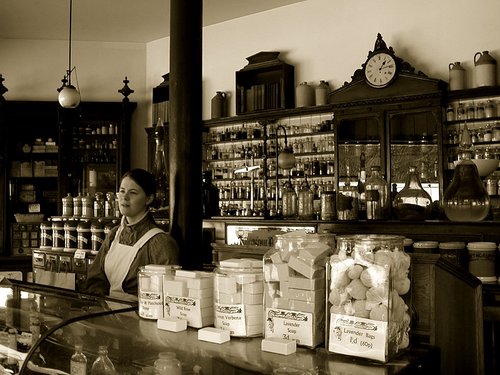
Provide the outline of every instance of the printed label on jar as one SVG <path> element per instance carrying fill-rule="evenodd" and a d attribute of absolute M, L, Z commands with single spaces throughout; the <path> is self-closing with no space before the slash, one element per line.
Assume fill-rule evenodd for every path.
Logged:
<path fill-rule="evenodd" d="M 330 318 L 328 350 L 331 352 L 355 356 L 382 361 L 386 360 L 385 350 L 386 346 L 385 344 L 388 339 L 387 325 L 387 321 L 378 321 L 331 313 Z"/>
<path fill-rule="evenodd" d="M 179 318 L 187 321 L 188 326 L 198 328 L 208 324 L 208 320 L 213 321 L 213 299 L 209 297 L 210 303 L 205 302 L 208 306 L 204 307 L 204 299 L 173 296 L 167 295 L 169 296 L 165 296 L 164 311 L 164 316 Z"/>
<path fill-rule="evenodd" d="M 266 310 L 265 337 L 276 337 L 287 340 L 295 340 L 298 345 L 310 346 L 314 346 L 313 339 L 313 315 L 310 313 L 286 310 L 282 310 L 267 308 Z"/>
<path fill-rule="evenodd" d="M 139 304 L 139 316 L 149 319 L 157 319 L 163 317 L 163 306 L 162 293 L 155 291 L 140 291 L 138 300 Z"/>
<path fill-rule="evenodd" d="M 245 306 L 241 304 L 231 305 L 223 305 L 215 303 L 215 309 L 214 324 L 215 328 L 217 328 L 230 331 L 230 335 L 235 336 L 247 336 L 246 326 L 245 311 Z"/>

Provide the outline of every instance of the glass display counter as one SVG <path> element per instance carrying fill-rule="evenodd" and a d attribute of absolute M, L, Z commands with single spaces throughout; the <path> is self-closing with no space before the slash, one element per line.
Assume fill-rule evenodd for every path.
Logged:
<path fill-rule="evenodd" d="M 190 329 L 177 333 L 159 330 L 155 321 L 140 318 L 137 313 L 137 306 L 133 303 L 98 297 L 63 289 L 4 279 L 0 283 L 0 366 L 0 374 L 16 373 L 27 374 L 43 373 L 48 374 L 61 374 L 70 373 L 70 359 L 75 350 L 75 344 L 81 344 L 88 361 L 88 373 L 101 345 L 107 346 L 110 359 L 115 366 L 117 374 L 152 374 L 152 367 L 160 352 L 174 352 L 181 363 L 184 374 L 278 374 L 286 373 L 302 374 L 361 374 L 436 373 L 439 364 L 438 351 L 434 348 L 414 349 L 388 364 L 377 364 L 348 357 L 328 354 L 324 348 L 314 349 L 298 348 L 296 353 L 287 356 L 261 351 L 261 338 L 232 339 L 221 345 L 197 340 L 197 329 Z M 13 334 L 17 339 L 13 347 Z"/>

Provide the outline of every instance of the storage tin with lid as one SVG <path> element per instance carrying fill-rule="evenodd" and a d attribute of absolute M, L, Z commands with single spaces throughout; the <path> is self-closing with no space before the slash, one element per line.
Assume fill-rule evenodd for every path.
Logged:
<path fill-rule="evenodd" d="M 476 276 L 478 278 L 484 283 L 497 282 L 496 271 L 497 245 L 493 242 L 469 242 L 467 246 L 469 258 L 468 267 L 469 272 Z"/>
<path fill-rule="evenodd" d="M 439 253 L 439 242 L 437 241 L 417 241 L 413 243 L 413 248 L 415 253 Z"/>
<path fill-rule="evenodd" d="M 77 247 L 77 224 L 75 220 L 69 220 L 64 223 L 64 251 L 71 252 L 72 252 L 76 251 Z"/>
<path fill-rule="evenodd" d="M 61 221 L 53 221 L 52 224 L 52 249 L 58 251 L 62 251 L 64 248 L 65 243 L 64 234 L 64 223 Z"/>
<path fill-rule="evenodd" d="M 93 221 L 90 227 L 91 235 L 91 250 L 94 252 L 98 252 L 104 240 L 105 236 L 104 228 L 103 224 L 98 221 Z"/>
<path fill-rule="evenodd" d="M 91 248 L 91 233 L 90 224 L 91 223 L 87 222 L 82 221 L 84 222 L 79 222 L 77 226 L 77 249 L 86 250 L 90 250 Z"/>
<path fill-rule="evenodd" d="M 467 269 L 467 255 L 466 246 L 464 242 L 458 241 L 452 241 L 448 242 L 439 242 L 439 250 L 441 257 L 451 262 L 452 263 L 457 264 Z"/>
<path fill-rule="evenodd" d="M 45 221 L 40 224 L 40 249 L 52 249 L 53 244 L 52 241 L 52 225 L 49 221 Z"/>
<path fill-rule="evenodd" d="M 214 326 L 217 328 L 230 331 L 230 336 L 243 337 L 254 337 L 261 336 L 263 332 L 263 273 L 262 260 L 245 258 L 233 258 L 220 261 L 214 272 Z"/>
<path fill-rule="evenodd" d="M 151 264 L 140 267 L 138 274 L 138 313 L 142 318 L 151 319 L 163 318 L 163 304 L 163 283 L 165 279 L 173 279 L 175 275 L 175 271 L 182 267 L 175 265 L 158 265 Z"/>

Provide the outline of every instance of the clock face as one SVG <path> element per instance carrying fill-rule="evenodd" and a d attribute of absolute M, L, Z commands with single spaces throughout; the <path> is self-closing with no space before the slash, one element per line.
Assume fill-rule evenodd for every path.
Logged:
<path fill-rule="evenodd" d="M 393 81 L 397 76 L 397 69 L 396 62 L 393 56 L 384 52 L 380 52 L 370 56 L 366 62 L 364 71 L 366 82 L 371 86 L 375 88 L 382 88 L 386 87 L 393 82 Z"/>

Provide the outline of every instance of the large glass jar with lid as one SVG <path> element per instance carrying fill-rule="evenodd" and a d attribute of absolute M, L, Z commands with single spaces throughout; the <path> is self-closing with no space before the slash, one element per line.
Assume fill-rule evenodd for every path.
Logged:
<path fill-rule="evenodd" d="M 284 184 L 282 196 L 282 213 L 284 218 L 293 218 L 297 216 L 298 212 L 298 198 L 294 188 L 290 180 Z"/>
<path fill-rule="evenodd" d="M 432 197 L 423 189 L 415 166 L 410 166 L 405 185 L 402 190 L 398 193 L 396 195 L 393 202 L 394 214 L 400 220 L 424 220 L 430 218 L 432 209 Z"/>
<path fill-rule="evenodd" d="M 389 185 L 385 179 L 381 175 L 381 166 L 371 166 L 371 176 L 366 180 L 365 189 L 365 193 L 367 216 L 367 220 L 381 220 L 389 218 L 390 201 L 389 200 Z"/>
<path fill-rule="evenodd" d="M 314 194 L 311 189 L 307 181 L 307 177 L 302 183 L 298 195 L 298 215 L 300 219 L 313 219 L 314 209 L 313 205 L 314 201 Z"/>
<path fill-rule="evenodd" d="M 345 182 L 343 186 L 339 186 L 339 191 L 337 195 L 337 204 L 336 202 L 337 218 L 339 220 L 357 220 L 359 212 L 359 194 L 356 186 L 352 185 L 349 177 Z"/>

